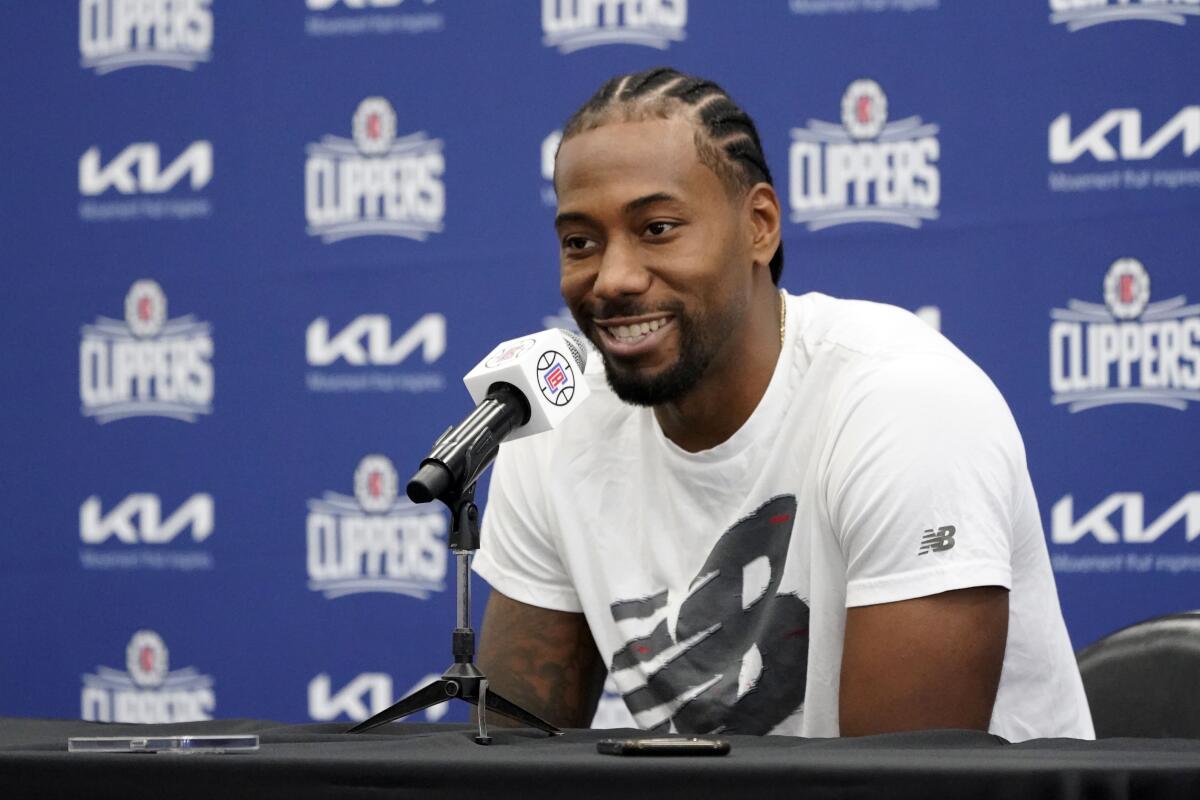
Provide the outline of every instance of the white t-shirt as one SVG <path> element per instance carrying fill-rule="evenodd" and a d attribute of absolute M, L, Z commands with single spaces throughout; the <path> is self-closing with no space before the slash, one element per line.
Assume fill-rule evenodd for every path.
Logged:
<path fill-rule="evenodd" d="M 583 614 L 626 704 L 641 728 L 685 732 L 781 733 L 814 737 L 839 736 L 838 693 L 846 608 L 904 600 L 972 586 L 997 585 L 1010 589 L 1008 638 L 990 731 L 1013 741 L 1042 737 L 1094 738 L 1088 706 L 1060 609 L 1020 435 L 1001 395 L 983 372 L 943 337 L 902 309 L 811 294 L 789 298 L 784 347 L 766 392 L 750 418 L 733 436 L 710 450 L 689 454 L 664 437 L 650 409 L 623 404 L 606 385 L 598 356 L 588 368 L 594 395 L 555 432 L 504 444 L 495 466 L 475 568 L 498 592 L 529 605 Z"/>

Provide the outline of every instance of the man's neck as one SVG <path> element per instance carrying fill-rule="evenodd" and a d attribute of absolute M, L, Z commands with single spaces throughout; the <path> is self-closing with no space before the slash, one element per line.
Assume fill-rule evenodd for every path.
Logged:
<path fill-rule="evenodd" d="M 781 314 L 780 295 L 772 284 L 765 289 L 756 292 L 740 336 L 733 340 L 709 366 L 704 376 L 694 389 L 681 399 L 653 407 L 654 415 L 665 436 L 685 451 L 698 452 L 712 448 L 726 441 L 743 426 L 757 407 L 768 387 L 781 351 Z"/>

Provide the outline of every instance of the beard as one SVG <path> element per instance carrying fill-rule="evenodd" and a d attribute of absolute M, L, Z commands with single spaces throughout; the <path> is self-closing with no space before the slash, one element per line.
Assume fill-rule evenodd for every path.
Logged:
<path fill-rule="evenodd" d="M 734 329 L 739 309 L 735 307 L 726 308 L 719 313 L 703 312 L 688 314 L 680 303 L 659 306 L 655 311 L 667 311 L 673 315 L 676 327 L 679 353 L 674 363 L 655 374 L 645 375 L 637 367 L 609 357 L 600 343 L 600 334 L 589 320 L 585 330 L 603 357 L 607 382 L 619 399 L 628 404 L 651 407 L 677 401 L 691 392 L 703 377 Z M 605 303 L 595 316 L 638 316 L 649 312 L 633 303 L 617 301 Z"/>

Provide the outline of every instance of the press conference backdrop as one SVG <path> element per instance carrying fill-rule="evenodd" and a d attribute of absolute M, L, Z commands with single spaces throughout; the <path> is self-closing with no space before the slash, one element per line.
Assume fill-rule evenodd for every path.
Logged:
<path fill-rule="evenodd" d="M 784 209 L 785 288 L 886 301 L 919 312 L 993 376 L 1022 428 L 1067 623 L 1077 648 L 1127 623 L 1200 604 L 1200 2 L 904 0 L 262 0 L 50 0 L 3 4 L 4 112 L 0 119 L 4 280 L 0 300 L 3 394 L 0 566 L 0 714 L 140 721 L 246 716 L 294 720 L 361 719 L 446 667 L 455 600 L 445 512 L 405 501 L 402 485 L 438 433 L 470 409 L 459 378 L 499 340 L 570 321 L 558 294 L 552 165 L 560 124 L 609 75 L 664 63 L 715 78 L 757 119 Z M 618 721 L 621 704 L 608 696 L 598 721 Z M 425 718 L 462 719 L 464 710 L 440 707 Z"/>

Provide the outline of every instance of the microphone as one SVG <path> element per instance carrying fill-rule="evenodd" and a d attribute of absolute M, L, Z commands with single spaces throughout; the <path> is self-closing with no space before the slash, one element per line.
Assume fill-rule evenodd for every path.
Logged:
<path fill-rule="evenodd" d="M 501 442 L 547 431 L 556 427 L 588 397 L 589 391 L 583 375 L 588 351 L 582 337 L 563 329 L 550 329 L 499 344 L 463 378 L 464 383 L 477 406 L 459 425 L 450 427 L 437 441 L 405 488 L 409 497 L 415 504 L 450 498 L 472 486 L 496 457 Z"/>

